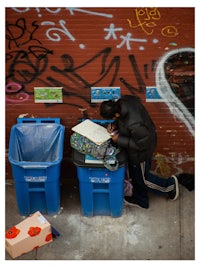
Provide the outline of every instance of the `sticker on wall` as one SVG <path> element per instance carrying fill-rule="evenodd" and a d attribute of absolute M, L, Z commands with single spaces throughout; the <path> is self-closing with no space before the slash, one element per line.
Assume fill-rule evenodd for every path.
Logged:
<path fill-rule="evenodd" d="M 116 100 L 120 99 L 121 94 L 120 91 L 120 87 L 91 87 L 91 103 L 100 103 L 107 100 Z"/>
<path fill-rule="evenodd" d="M 61 103 L 63 102 L 62 91 L 62 87 L 34 87 L 34 99 L 35 103 Z"/>
<path fill-rule="evenodd" d="M 160 96 L 156 87 L 154 86 L 149 86 L 151 87 L 146 87 L 146 102 L 165 102 L 165 99 L 164 99 Z"/>

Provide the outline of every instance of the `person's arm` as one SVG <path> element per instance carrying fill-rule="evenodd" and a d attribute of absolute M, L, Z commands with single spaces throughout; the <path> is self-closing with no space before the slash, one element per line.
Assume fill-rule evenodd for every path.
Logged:
<path fill-rule="evenodd" d="M 147 127 L 146 126 L 139 123 L 136 123 L 129 126 L 130 137 L 124 136 L 119 133 L 117 140 L 117 144 L 121 147 L 128 149 L 135 150 L 144 150 L 148 148 L 149 146 L 149 139 L 150 141 L 149 131 Z"/>

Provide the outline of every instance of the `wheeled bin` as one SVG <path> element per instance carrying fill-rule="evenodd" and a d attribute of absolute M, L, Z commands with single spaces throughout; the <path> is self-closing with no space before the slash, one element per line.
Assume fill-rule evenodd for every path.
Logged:
<path fill-rule="evenodd" d="M 38 211 L 42 213 L 55 214 L 60 210 L 60 169 L 63 156 L 64 130 L 65 130 L 64 126 L 60 124 L 60 118 L 25 118 L 16 120 L 18 123 L 12 127 L 10 136 L 9 149 L 9 153 L 8 157 L 12 167 L 12 172 L 15 184 L 16 196 L 19 213 L 22 215 L 28 215 Z"/>
<path fill-rule="evenodd" d="M 79 187 L 81 207 L 82 215 L 85 216 L 90 217 L 98 215 L 104 216 L 119 217 L 122 215 L 123 210 L 124 188 L 125 169 L 126 161 L 125 154 L 122 150 L 117 156 L 119 163 L 119 167 L 116 171 L 111 171 L 104 167 L 103 163 L 99 160 L 89 157 L 73 149 L 73 161 L 77 169 L 77 175 L 79 182 Z M 98 123 L 98 119 L 94 121 Z M 102 124 L 102 121 L 99 122 Z"/>

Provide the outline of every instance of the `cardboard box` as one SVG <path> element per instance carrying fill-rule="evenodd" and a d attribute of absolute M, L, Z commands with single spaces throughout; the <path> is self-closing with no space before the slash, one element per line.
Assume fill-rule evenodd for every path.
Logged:
<path fill-rule="evenodd" d="M 6 231 L 6 250 L 10 255 L 13 259 L 21 255 L 48 243 L 52 241 L 52 235 L 51 226 L 49 223 L 42 214 L 38 211 L 37 212 L 33 214 L 29 217 L 22 221 L 22 222 L 11 228 Z"/>

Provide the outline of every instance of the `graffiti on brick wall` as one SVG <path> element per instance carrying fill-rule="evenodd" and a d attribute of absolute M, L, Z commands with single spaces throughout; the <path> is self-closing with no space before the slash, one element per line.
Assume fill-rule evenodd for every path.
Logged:
<path fill-rule="evenodd" d="M 112 86 L 119 81 L 126 86 L 131 93 L 138 91 L 140 92 L 144 92 L 146 85 L 143 79 L 148 79 L 148 69 L 153 73 L 156 60 L 152 60 L 150 68 L 146 62 L 143 67 L 144 78 L 143 78 L 136 59 L 134 54 L 127 55 L 134 77 L 135 75 L 138 87 L 129 83 L 122 75 L 117 80 L 117 75 L 120 75 L 120 66 L 121 60 L 120 55 L 115 55 L 108 63 L 108 58 L 112 52 L 112 48 L 108 47 L 99 52 L 92 57 L 87 59 L 81 66 L 74 66 L 74 58 L 69 54 L 64 54 L 60 55 L 60 60 L 63 64 L 63 70 L 54 65 L 49 65 L 50 56 L 54 56 L 54 51 L 47 48 L 41 45 L 41 41 L 36 36 L 37 31 L 40 26 L 36 21 L 33 21 L 31 25 L 28 25 L 25 18 L 18 18 L 15 24 L 7 22 L 6 27 L 7 32 L 6 36 L 8 48 L 8 51 L 6 55 L 7 64 L 9 65 L 8 70 L 7 81 L 11 80 L 13 82 L 8 82 L 6 87 L 7 101 L 12 102 L 21 102 L 27 100 L 34 93 L 28 90 L 27 86 L 34 82 L 39 82 L 43 85 L 48 86 L 64 86 L 66 94 L 70 94 L 80 96 L 80 93 L 76 93 L 77 87 L 80 90 L 90 89 L 90 87 L 96 85 L 109 75 L 110 75 L 110 81 L 108 85 Z M 96 65 L 96 61 L 100 59 L 101 64 L 98 71 L 101 75 L 93 82 L 81 76 L 81 71 L 86 72 L 88 66 Z M 121 31 L 123 28 L 114 28 L 114 24 L 110 24 L 112 27 L 103 30 L 108 32 L 105 38 L 107 40 L 111 38 L 116 39 L 116 31 Z M 62 22 L 63 29 L 58 30 L 64 33 L 73 41 L 75 39 L 70 33 L 68 29 L 64 27 L 64 22 Z M 13 87 L 13 83 L 20 84 L 16 91 L 16 100 L 13 98 L 9 98 L 9 94 L 12 93 L 12 97 L 16 86 Z M 54 32 L 51 39 L 49 40 L 60 41 L 61 39 L 58 33 Z M 54 78 L 53 77 L 55 73 L 60 73 L 63 77 L 62 83 Z M 46 72 L 48 68 L 54 73 L 50 76 L 42 77 L 42 74 Z M 13 8 L 17 12 L 23 13 L 28 12 L 30 8 L 19 9 Z M 58 8 L 53 11 L 49 8 L 47 12 L 52 12 L 56 13 L 60 12 L 60 8 Z M 54 27 L 47 30 L 47 35 L 50 36 L 50 31 L 56 30 Z M 131 38 L 128 42 L 126 39 L 127 49 L 130 49 L 130 44 Z M 51 22 L 43 21 L 40 25 L 46 25 Z M 70 9 L 71 12 L 80 11 L 80 9 Z M 30 45 L 25 50 L 21 48 L 26 45 Z M 39 8 L 36 8 L 37 12 L 42 16 Z M 125 40 L 124 37 L 121 44 L 116 46 L 119 48 Z M 82 98 L 87 102 L 90 100 L 83 96 Z M 104 16 L 107 14 L 98 13 Z M 108 65 L 107 69 L 104 65 Z M 110 15 L 106 17 L 113 17 Z M 69 83 L 73 85 L 68 86 Z M 93 14 L 97 15 L 94 11 Z"/>
<path fill-rule="evenodd" d="M 58 20 L 58 22 L 47 20 L 49 21 L 41 21 L 40 26 L 47 27 L 46 31 L 46 35 L 49 40 L 53 42 L 59 42 L 63 40 L 67 36 L 70 41 L 75 42 L 76 38 L 70 31 L 67 26 L 67 20 Z M 125 45 L 127 50 L 131 50 L 131 42 L 147 42 L 147 39 L 143 38 L 132 38 L 132 33 L 129 32 L 124 35 L 120 35 L 121 42 L 116 45 L 117 48 L 120 48 Z M 118 38 L 117 34 L 123 31 L 123 27 L 116 27 L 114 23 L 110 23 L 108 27 L 104 28 L 105 35 L 104 39 L 107 40 L 112 39 L 116 40 L 120 38 Z M 89 15 L 100 16 L 111 19 L 114 16 L 111 14 L 96 12 L 92 12 L 88 10 L 84 9 L 72 8 L 65 8 L 66 12 L 68 12 L 72 16 L 79 12 L 83 12 Z M 61 12 L 61 8 L 57 8 L 53 9 L 49 8 L 45 8 L 45 11 L 51 14 L 58 14 Z M 23 14 L 31 11 L 31 8 L 13 8 L 17 13 Z M 41 8 L 36 7 L 35 10 L 40 18 L 42 18 Z M 82 50 L 86 48 L 85 44 L 80 43 L 79 46 Z M 23 26 L 19 24 L 21 18 L 16 25 L 20 27 L 25 27 L 25 23 L 23 20 Z M 40 25 L 36 25 L 34 20 L 33 25 L 36 29 Z M 145 48 L 141 45 L 140 50 L 142 50 Z M 155 38 L 153 41 L 155 44 L 157 41 Z"/>
<path fill-rule="evenodd" d="M 93 17 L 101 16 L 109 20 L 114 18 L 113 14 L 78 8 L 14 8 L 10 8 L 20 15 L 34 14 L 32 22 L 28 24 L 26 17 L 20 17 L 14 22 L 6 21 L 6 35 L 8 51 L 6 57 L 8 68 L 6 90 L 8 102 L 22 102 L 28 100 L 33 94 L 32 90 L 27 89 L 28 85 L 35 82 L 45 86 L 62 86 L 64 89 L 64 94 L 77 96 L 82 98 L 85 102 L 90 103 L 88 97 L 84 95 L 80 96 L 80 91 L 90 89 L 91 86 L 96 86 L 110 75 L 110 80 L 108 86 L 121 83 L 133 94 L 137 92 L 144 93 L 146 86 L 145 79 L 148 80 L 148 70 L 150 63 L 144 63 L 142 72 L 137 60 L 136 53 L 127 54 L 125 57 L 130 67 L 130 71 L 134 75 L 137 85 L 129 82 L 121 73 L 121 65 L 122 59 L 120 54 L 112 56 L 112 47 L 107 47 L 88 58 L 81 65 L 75 66 L 75 58 L 69 54 L 61 54 L 59 67 L 51 63 L 51 60 L 54 56 L 54 51 L 44 46 L 37 34 L 39 28 L 42 28 L 45 32 L 47 39 L 52 42 L 62 42 L 62 39 L 67 37 L 70 41 L 75 42 L 76 38 L 67 27 L 67 20 L 60 19 L 56 22 L 52 20 L 43 20 L 43 13 L 49 13 L 50 17 L 56 14 L 57 15 L 64 11 L 69 16 L 74 16 L 78 14 L 83 13 Z M 165 78 L 165 74 L 163 66 L 170 55 L 177 53 L 181 49 L 170 52 L 162 57 L 157 67 L 156 78 L 156 85 L 161 95 L 164 95 L 167 104 L 172 114 L 184 121 L 192 134 L 194 134 L 194 120 L 188 110 L 182 107 L 181 101 L 173 94 L 169 84 Z M 154 34 L 155 28 L 159 28 L 159 22 L 161 18 L 161 11 L 157 8 L 134 8 L 132 14 L 133 17 L 127 19 L 130 29 L 141 30 L 147 36 Z M 132 37 L 133 32 L 128 32 L 124 34 L 124 27 L 120 27 L 108 22 L 108 27 L 103 27 L 105 41 L 114 40 L 118 41 L 116 48 L 121 48 L 125 46 L 127 50 L 132 50 L 131 44 L 135 42 L 146 43 L 151 39 Z M 88 77 L 84 77 L 81 73 L 86 72 L 89 67 L 97 65 L 96 63 L 100 58 L 100 64 L 97 70 L 99 74 L 95 81 L 91 81 Z M 160 29 L 160 36 L 170 37 L 174 37 L 178 35 L 178 31 L 175 26 L 170 26 L 166 25 Z M 156 59 L 152 59 L 151 66 L 152 73 L 156 63 Z M 63 77 L 62 81 L 55 79 L 57 73 Z M 177 100 L 172 104 L 169 100 L 172 95 Z M 180 51 L 195 51 L 191 48 L 184 48 Z M 82 43 L 78 46 L 84 50 L 87 46 Z M 153 37 L 152 42 L 156 44 L 160 41 Z M 139 50 L 145 50 L 145 46 L 139 46 Z M 50 68 L 52 75 L 46 74 Z M 12 97 L 16 92 L 16 99 Z M 26 50 L 22 48 L 26 46 Z M 61 69 L 60 65 L 64 66 Z M 35 18 L 41 19 L 39 21 Z"/>
<path fill-rule="evenodd" d="M 67 20 L 59 19 L 52 15 L 58 15 L 62 12 L 70 17 L 83 13 L 94 18 L 97 17 L 102 17 L 108 20 L 108 27 L 103 27 L 105 44 L 111 40 L 118 42 L 115 47 L 119 49 L 125 46 L 128 51 L 132 49 L 133 42 L 146 43 L 150 41 L 155 44 L 159 42 L 158 38 L 149 39 L 132 37 L 133 31 L 126 33 L 124 27 L 120 27 L 109 21 L 114 18 L 113 14 L 104 12 L 93 11 L 79 8 L 14 8 L 13 6 L 12 10 L 20 15 L 33 14 L 33 21 L 28 23 L 26 17 L 20 17 L 14 22 L 6 21 L 6 30 L 7 48 L 6 59 L 8 67 L 6 82 L 6 100 L 10 103 L 19 102 L 23 102 L 30 99 L 33 94 L 33 89 L 29 89 L 31 84 L 38 83 L 44 86 L 59 86 L 64 88 L 64 95 L 70 95 L 82 98 L 86 103 L 91 104 L 87 94 L 80 94 L 80 92 L 89 91 L 91 86 L 96 86 L 106 80 L 106 85 L 111 86 L 121 83 L 132 94 L 140 94 L 145 92 L 146 85 L 150 72 L 154 72 L 156 63 L 156 59 L 152 59 L 151 63 L 149 62 L 144 63 L 142 69 L 137 58 L 137 53 L 127 53 L 122 57 L 120 53 L 113 55 L 113 48 L 108 46 L 90 57 L 85 59 L 81 65 L 75 65 L 75 60 L 74 56 L 68 53 L 61 53 L 58 64 L 52 64 L 52 60 L 54 56 L 54 51 L 45 46 L 37 33 L 40 28 L 43 29 L 48 40 L 52 42 L 60 42 L 67 37 L 69 41 L 76 42 L 76 37 L 67 26 Z M 173 92 L 166 77 L 164 66 L 169 57 L 181 51 L 195 52 L 193 48 L 181 48 L 171 51 L 163 56 L 157 65 L 156 76 L 156 85 L 161 96 L 166 99 L 166 103 L 174 116 L 184 121 L 190 132 L 194 135 L 194 118 L 178 97 Z M 159 27 L 159 22 L 162 16 L 161 11 L 157 8 L 134 8 L 132 14 L 133 18 L 128 18 L 127 21 L 131 30 L 141 30 L 145 35 L 150 36 L 154 34 L 155 29 Z M 160 37 L 175 37 L 179 34 L 175 26 L 163 25 L 160 30 Z M 134 78 L 134 83 L 130 82 L 127 78 L 122 75 L 123 70 L 121 66 L 124 60 L 126 61 Z M 82 73 L 87 73 L 87 69 L 94 69 L 96 66 L 96 79 L 92 80 L 90 76 L 85 77 Z M 48 13 L 51 20 L 43 20 L 44 13 Z M 86 49 L 86 45 L 81 43 L 78 48 Z M 145 50 L 144 46 L 139 45 L 139 50 Z M 56 79 L 57 75 L 63 79 Z M 171 102 L 171 98 L 176 100 Z M 56 18 L 56 22 L 52 19 Z M 51 73 L 49 76 L 49 69 Z"/>
<path fill-rule="evenodd" d="M 76 41 L 76 36 L 69 30 L 67 25 L 67 21 L 62 19 L 55 21 L 47 20 L 49 21 L 42 21 L 42 12 L 49 12 L 51 14 L 59 14 L 62 9 L 60 8 L 43 8 L 43 11 L 41 11 L 42 9 L 37 7 L 34 12 L 41 18 L 41 22 L 38 24 L 36 24 L 36 19 L 32 24 L 33 27 L 35 27 L 34 32 L 39 26 L 43 26 L 44 30 L 46 28 L 46 34 L 47 38 L 53 42 L 59 42 L 66 38 L 66 35 L 71 42 Z M 145 38 L 137 38 L 133 36 L 133 32 L 126 32 L 124 28 L 116 26 L 113 22 L 107 25 L 109 26 L 102 29 L 105 33 L 104 39 L 107 41 L 112 40 L 117 40 L 116 48 L 121 48 L 125 45 L 127 50 L 132 50 L 131 43 L 137 42 L 142 43 L 146 43 L 150 41 L 155 44 L 156 44 L 160 41 L 154 37 L 152 40 L 148 40 Z M 131 19 L 127 19 L 128 22 L 131 29 L 136 29 L 137 27 L 141 27 L 144 33 L 148 35 L 153 35 L 153 27 L 157 26 L 155 21 L 160 19 L 160 11 L 156 8 L 149 8 L 141 9 L 135 8 L 135 17 L 138 22 L 137 26 L 132 24 Z M 85 9 L 75 8 L 65 8 L 66 14 L 70 13 L 70 16 L 74 16 L 78 13 L 83 13 L 94 16 L 100 16 L 108 19 L 112 19 L 114 15 L 98 12 L 93 12 Z M 161 31 L 161 35 L 167 37 L 174 37 L 178 35 L 178 31 L 175 26 L 164 26 Z M 33 8 L 11 8 L 16 12 L 20 14 L 24 14 L 31 11 L 35 9 Z M 18 20 L 16 24 L 22 31 L 26 26 L 23 18 Z M 81 43 L 79 46 L 81 49 L 85 49 L 86 45 Z M 145 50 L 145 46 L 139 46 L 139 50 Z M 150 29 L 150 32 L 146 30 L 146 28 Z"/>
<path fill-rule="evenodd" d="M 141 8 L 143 9 L 136 8 L 134 16 L 137 24 L 133 24 L 131 19 L 127 18 L 130 28 L 135 29 L 140 27 L 146 35 L 152 35 L 154 31 L 153 28 L 157 26 L 156 21 L 160 20 L 161 14 L 158 8 Z M 126 46 L 126 50 L 131 50 L 131 43 L 137 42 L 142 43 L 146 43 L 149 41 L 145 38 L 137 38 L 132 36 L 132 32 L 126 32 L 122 34 L 121 33 L 124 29 L 115 25 L 114 23 L 110 23 L 109 26 L 104 28 L 105 35 L 104 39 L 107 40 L 112 39 L 117 40 L 122 39 L 116 44 L 116 48 L 120 48 Z M 59 42 L 67 36 L 72 42 L 76 41 L 76 38 L 67 27 L 67 20 L 58 20 L 57 22 L 48 20 L 49 21 L 41 21 L 40 26 L 54 26 L 46 29 L 46 35 L 49 40 L 53 42 Z M 95 12 L 84 9 L 76 8 L 67 8 L 66 6 L 65 10 L 67 15 L 68 13 L 72 16 L 78 13 L 83 12 L 89 15 L 105 17 L 105 18 L 112 19 L 114 15 L 99 12 Z M 174 37 L 178 35 L 178 31 L 176 27 L 167 25 L 161 29 L 161 35 L 167 37 Z M 59 14 L 63 8 L 43 8 L 36 7 L 35 11 L 38 17 L 42 18 L 42 12 L 48 12 L 51 14 Z M 31 11 L 34 8 L 11 8 L 16 12 L 23 14 Z M 81 43 L 79 46 L 81 49 L 85 49 L 86 45 Z M 160 41 L 155 38 L 151 42 L 156 44 Z M 140 45 L 139 50 L 143 50 L 146 48 Z M 40 25 L 34 25 L 35 20 L 33 24 L 36 28 Z"/>
<path fill-rule="evenodd" d="M 184 165 L 185 165 L 191 162 L 194 162 L 194 157 L 192 157 L 185 152 L 184 154 L 175 152 L 170 152 L 168 156 L 164 155 L 160 153 L 156 153 L 155 157 L 154 158 L 156 162 L 155 167 L 152 171 L 153 173 L 158 174 L 158 173 L 163 177 L 168 177 L 173 173 L 182 173 L 184 169 Z M 195 171 L 191 168 L 190 170 L 187 166 L 187 172 L 193 172 Z"/>
<path fill-rule="evenodd" d="M 145 92 L 146 85 L 144 80 L 148 78 L 148 69 L 153 72 L 156 60 L 153 59 L 149 68 L 148 63 L 144 65 L 144 70 L 142 74 L 139 70 L 138 63 L 134 55 L 130 54 L 128 58 L 131 68 L 130 70 L 135 77 L 137 82 L 137 86 L 128 83 L 124 77 L 120 75 L 120 64 L 121 60 L 120 56 L 115 56 L 110 60 L 107 58 L 111 55 L 112 49 L 108 47 L 99 52 L 82 64 L 78 66 L 74 66 L 74 59 L 68 54 L 62 54 L 60 57 L 62 68 L 52 65 L 49 66 L 49 56 L 53 55 L 53 51 L 41 46 L 29 46 L 28 51 L 24 50 L 15 50 L 7 54 L 7 60 L 11 62 L 9 66 L 7 79 L 11 77 L 12 81 L 6 85 L 7 100 L 13 102 L 14 100 L 9 99 L 9 94 L 14 92 L 18 93 L 20 92 L 27 96 L 22 100 L 24 101 L 30 97 L 34 92 L 28 90 L 28 85 L 34 82 L 39 82 L 46 86 L 60 86 L 64 88 L 64 93 L 78 96 L 83 98 L 88 104 L 91 100 L 84 96 L 80 96 L 79 91 L 89 89 L 97 84 L 109 75 L 110 79 L 109 86 L 113 86 L 116 82 L 117 77 L 120 76 L 119 81 L 126 86 L 131 93 L 141 92 Z M 85 78 L 81 76 L 81 72 L 86 72 L 89 67 L 93 65 L 95 66 L 97 61 L 99 62 L 100 58 L 99 72 L 100 74 L 96 80 L 92 82 L 89 78 Z M 47 74 L 44 78 L 40 78 L 42 74 L 46 72 L 48 66 L 52 72 L 51 76 Z M 56 74 L 60 74 L 63 78 L 61 82 L 55 78 Z M 15 102 L 21 102 L 20 98 L 16 98 Z"/>
<path fill-rule="evenodd" d="M 169 52 L 164 55 L 158 63 L 156 71 L 156 83 L 157 89 L 161 97 L 166 100 L 165 102 L 173 116 L 183 122 L 187 127 L 190 132 L 194 137 L 194 129 L 195 125 L 194 114 L 194 54 L 195 50 L 192 48 L 181 48 Z M 170 62 L 171 66 L 173 64 L 173 68 L 169 69 L 172 74 L 166 75 L 166 64 L 173 55 L 175 59 L 174 63 Z M 180 61 L 181 63 L 181 70 L 180 74 L 174 74 L 176 67 L 180 71 Z M 181 75 L 183 82 L 178 84 L 177 85 L 176 81 Z M 175 66 L 175 63 L 179 64 L 178 66 Z"/>
<path fill-rule="evenodd" d="M 20 17 L 14 22 L 6 21 L 6 28 L 7 50 L 6 57 L 8 68 L 6 80 L 7 82 L 6 87 L 7 101 L 11 103 L 18 102 L 24 102 L 32 97 L 33 91 L 29 85 L 37 82 L 43 86 L 62 86 L 64 89 L 64 95 L 70 95 L 82 98 L 85 102 L 90 104 L 90 100 L 87 95 L 79 93 L 88 90 L 92 87 L 102 83 L 105 79 L 108 86 L 112 86 L 118 84 L 124 85 L 131 94 L 144 93 L 149 76 L 155 71 L 156 59 L 144 63 L 142 67 L 137 58 L 138 53 L 128 53 L 122 56 L 120 52 L 113 56 L 113 48 L 108 46 L 90 57 L 85 59 L 81 65 L 75 65 L 75 57 L 68 53 L 60 53 L 59 66 L 51 63 L 54 56 L 54 50 L 48 48 L 37 34 L 39 29 L 43 29 L 48 40 L 52 42 L 60 42 L 67 37 L 69 41 L 76 42 L 76 37 L 68 27 L 67 20 L 60 19 L 52 15 L 59 15 L 63 10 L 67 18 L 83 13 L 93 18 L 98 17 L 102 17 L 108 20 L 108 27 L 103 27 L 105 44 L 112 40 L 116 41 L 115 48 L 119 49 L 125 46 L 128 51 L 133 49 L 135 43 L 147 43 L 150 41 L 155 44 L 159 42 L 158 38 L 149 39 L 145 38 L 135 38 L 137 30 L 141 30 L 146 36 L 153 36 L 156 28 L 160 30 L 160 39 L 163 36 L 168 38 L 175 37 L 179 34 L 175 26 L 163 25 L 159 28 L 159 24 L 162 16 L 161 11 L 157 8 L 134 8 L 132 14 L 132 18 L 127 18 L 127 22 L 131 31 L 125 31 L 124 26 L 120 27 L 109 21 L 113 19 L 114 15 L 110 13 L 89 10 L 78 8 L 12 8 Z M 169 99 L 172 95 L 170 86 L 165 79 L 165 74 L 163 70 L 163 66 L 169 55 L 177 53 L 176 49 L 168 54 L 163 56 L 157 67 L 156 80 L 156 85 L 161 94 L 164 94 L 162 88 L 166 88 L 165 93 L 166 102 L 175 117 L 184 118 L 186 124 L 189 130 L 193 133 L 194 120 L 185 108 L 183 110 L 181 102 L 176 99 L 176 106 L 172 105 Z M 132 82 L 122 75 L 123 70 L 120 66 L 126 61 L 134 78 Z M 93 66 L 97 66 L 96 79 L 92 80 L 90 76 L 85 77 L 82 73 L 87 73 L 87 69 L 94 69 Z M 33 14 L 33 19 L 31 23 L 27 21 L 27 17 L 21 17 L 29 14 Z M 44 13 L 48 13 L 50 20 L 43 20 Z M 86 44 L 80 43 L 79 48 L 84 49 L 88 48 Z M 144 46 L 139 45 L 138 50 L 145 50 Z M 56 74 L 60 75 L 62 79 L 56 79 Z M 188 47 L 188 51 L 194 50 Z M 13 97 L 16 92 L 16 98 Z M 51 73 L 49 76 L 49 69 Z"/>
<path fill-rule="evenodd" d="M 63 39 L 67 37 L 72 42 L 76 41 L 76 37 L 71 33 L 67 26 L 67 21 L 61 19 L 57 22 L 48 20 L 49 21 L 42 21 L 40 22 L 40 26 L 47 26 L 46 35 L 49 40 L 53 42 L 59 42 L 63 40 Z M 59 15 L 61 11 L 65 10 L 66 14 L 70 14 L 70 16 L 74 16 L 74 15 L 79 13 L 83 13 L 94 16 L 99 16 L 107 18 L 112 18 L 113 16 L 112 14 L 108 14 L 99 12 L 94 12 L 84 9 L 68 7 L 64 8 L 40 8 L 38 7 L 34 8 L 30 8 L 26 7 L 28 8 L 11 8 L 16 12 L 23 14 L 29 12 L 30 12 L 34 9 L 38 16 L 42 19 L 42 12 L 47 12 L 50 14 L 55 14 Z M 85 49 L 85 44 L 80 43 L 79 46 L 81 49 Z M 39 25 L 35 26 L 39 28 Z"/>

